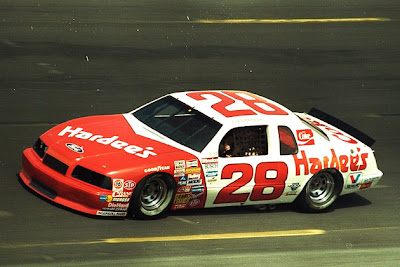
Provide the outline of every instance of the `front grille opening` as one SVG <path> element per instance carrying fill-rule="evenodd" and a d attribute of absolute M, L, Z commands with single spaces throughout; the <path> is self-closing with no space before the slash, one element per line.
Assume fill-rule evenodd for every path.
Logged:
<path fill-rule="evenodd" d="M 40 158 L 43 158 L 46 152 L 48 147 L 47 146 L 40 138 L 34 143 L 33 148 L 34 152 L 35 151 Z"/>
<path fill-rule="evenodd" d="M 47 165 L 47 166 L 56 171 L 64 175 L 65 175 L 68 169 L 68 165 L 60 161 L 52 156 L 48 154 L 47 153 L 43 160 L 43 164 Z"/>
<path fill-rule="evenodd" d="M 104 189 L 111 190 L 112 188 L 111 178 L 88 169 L 78 165 L 74 170 L 72 173 L 72 177 Z"/>

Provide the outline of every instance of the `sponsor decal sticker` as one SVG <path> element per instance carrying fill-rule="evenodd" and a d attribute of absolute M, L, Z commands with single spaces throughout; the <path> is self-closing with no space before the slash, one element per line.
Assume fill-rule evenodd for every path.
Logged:
<path fill-rule="evenodd" d="M 121 212 L 105 211 L 97 211 L 97 213 L 95 214 L 102 216 L 126 216 L 127 214 L 127 212 Z"/>
<path fill-rule="evenodd" d="M 204 192 L 200 192 L 198 193 L 192 193 L 192 199 L 199 199 L 203 197 L 204 196 Z"/>
<path fill-rule="evenodd" d="M 217 181 L 217 177 L 213 176 L 215 177 L 207 178 L 206 179 L 207 183 L 212 183 Z"/>
<path fill-rule="evenodd" d="M 218 176 L 218 171 L 207 171 L 206 173 L 205 171 L 205 176 L 208 178 L 210 178 Z"/>
<path fill-rule="evenodd" d="M 143 148 L 135 145 L 131 145 L 126 142 L 119 140 L 119 136 L 105 137 L 104 136 L 83 131 L 83 128 L 79 127 L 75 128 L 75 129 L 70 126 L 66 126 L 63 130 L 59 132 L 58 136 L 64 136 L 66 133 L 69 138 L 73 137 L 79 139 L 87 140 L 92 142 L 96 142 L 103 145 L 108 145 L 116 149 L 122 150 L 123 149 L 126 153 L 134 155 L 143 158 L 147 158 L 150 156 L 156 156 L 157 154 L 153 152 L 154 148 L 150 147 Z"/>
<path fill-rule="evenodd" d="M 128 208 L 129 204 L 130 203 L 124 203 L 126 204 L 122 203 L 116 203 L 110 202 L 109 204 L 108 202 L 108 207 L 111 208 Z"/>
<path fill-rule="evenodd" d="M 143 171 L 146 173 L 153 172 L 157 172 L 167 170 L 171 169 L 170 168 L 170 166 L 158 166 L 156 167 L 148 168 Z"/>
<path fill-rule="evenodd" d="M 180 204 L 187 203 L 191 200 L 192 196 L 191 194 L 176 194 L 174 202 L 174 204 Z"/>
<path fill-rule="evenodd" d="M 380 178 L 381 177 L 373 177 L 369 178 L 364 179 L 364 181 L 362 182 L 367 183 L 372 182 Z"/>
<path fill-rule="evenodd" d="M 182 204 L 174 204 L 174 209 L 184 209 L 186 207 L 186 203 Z"/>
<path fill-rule="evenodd" d="M 190 169 L 186 169 L 185 173 L 188 174 L 199 173 L 201 172 L 201 168 L 188 168 Z"/>
<path fill-rule="evenodd" d="M 189 180 L 187 181 L 187 185 L 201 185 L 202 183 L 202 179 L 195 179 L 193 180 Z"/>
<path fill-rule="evenodd" d="M 218 163 L 207 163 L 209 164 L 204 164 L 204 167 L 205 171 L 212 170 L 217 170 L 218 168 Z"/>
<path fill-rule="evenodd" d="M 357 144 L 358 142 L 349 136 L 340 131 L 339 131 L 336 129 L 334 129 L 330 126 L 326 125 L 322 123 L 312 119 L 308 117 L 302 117 L 315 126 L 324 128 L 325 129 L 330 132 L 333 136 L 340 140 L 344 142 L 353 144 Z"/>
<path fill-rule="evenodd" d="M 360 190 L 369 188 L 370 186 L 371 188 L 372 182 L 367 182 L 369 183 L 365 183 L 361 184 L 360 189 Z"/>
<path fill-rule="evenodd" d="M 116 191 L 123 191 L 124 181 L 124 179 L 114 179 L 113 182 L 113 189 L 111 190 Z"/>
<path fill-rule="evenodd" d="M 296 175 L 302 175 L 300 174 L 308 175 L 309 173 L 314 174 L 324 169 L 330 168 L 334 168 L 344 173 L 351 171 L 359 171 L 363 170 L 367 168 L 367 159 L 369 155 L 368 153 L 355 153 L 350 155 L 337 155 L 334 149 L 330 149 L 331 155 L 324 156 L 323 158 L 308 158 L 304 150 L 300 151 L 297 155 L 293 155 L 294 160 L 296 169 Z M 360 152 L 360 148 L 356 151 Z M 356 179 L 356 177 L 353 178 Z"/>
<path fill-rule="evenodd" d="M 286 195 L 287 196 L 293 195 L 297 195 L 298 194 L 297 190 L 300 186 L 300 184 L 298 183 L 293 183 L 291 184 L 288 185 L 288 188 L 289 186 L 291 191 L 287 192 Z"/>
<path fill-rule="evenodd" d="M 66 143 L 66 147 L 73 151 L 77 153 L 82 153 L 84 152 L 83 147 L 80 146 L 72 143 Z"/>
<path fill-rule="evenodd" d="M 178 185 L 182 186 L 186 186 L 187 184 L 187 176 L 182 176 L 184 177 L 180 177 L 178 181 Z"/>
<path fill-rule="evenodd" d="M 113 199 L 115 197 L 126 198 L 131 197 L 132 193 L 133 192 L 126 192 L 118 191 L 114 191 L 112 194 Z"/>
<path fill-rule="evenodd" d="M 191 192 L 194 193 L 204 192 L 204 185 L 200 185 L 198 186 L 194 186 L 191 188 Z"/>
<path fill-rule="evenodd" d="M 195 207 L 199 205 L 201 201 L 198 199 L 192 199 L 188 204 L 188 206 L 193 207 Z"/>
<path fill-rule="evenodd" d="M 357 184 L 360 180 L 360 178 L 362 174 L 363 173 L 354 173 L 349 175 L 351 183 L 353 184 Z"/>
<path fill-rule="evenodd" d="M 212 158 L 203 158 L 202 161 L 203 164 L 216 163 L 218 163 L 218 158 L 216 157 Z"/>
<path fill-rule="evenodd" d="M 362 173 L 360 172 L 356 172 L 358 173 L 350 173 L 348 176 L 346 189 L 351 189 L 358 188 L 360 185 L 361 180 L 362 176 Z"/>
<path fill-rule="evenodd" d="M 183 170 L 174 170 L 174 177 L 181 177 L 185 175 L 185 169 L 181 169 Z"/>
<path fill-rule="evenodd" d="M 305 129 L 303 130 L 298 130 L 296 131 L 297 135 L 298 142 L 298 146 L 313 145 L 315 144 L 313 136 L 313 133 L 311 129 Z"/>
<path fill-rule="evenodd" d="M 180 186 L 179 188 L 178 186 L 177 193 L 187 193 L 191 191 L 191 187 L 189 186 Z"/>
<path fill-rule="evenodd" d="M 129 209 L 127 208 L 111 208 L 105 207 L 101 209 L 104 211 L 126 211 Z"/>
<path fill-rule="evenodd" d="M 298 183 L 293 183 L 287 186 L 289 186 L 291 190 L 292 191 L 296 191 L 300 186 L 300 184 Z"/>
<path fill-rule="evenodd" d="M 200 179 L 201 175 L 200 173 L 191 173 L 193 174 L 188 174 L 188 180 L 196 180 Z"/>
<path fill-rule="evenodd" d="M 113 197 L 110 195 L 100 195 L 100 202 L 109 202 L 113 201 Z"/>
<path fill-rule="evenodd" d="M 112 202 L 129 202 L 130 200 L 130 198 L 114 198 L 113 197 Z"/>
<path fill-rule="evenodd" d="M 186 168 L 192 168 L 192 167 L 196 168 L 198 167 L 198 163 L 197 159 L 193 159 L 195 160 L 187 160 L 186 163 Z"/>
<path fill-rule="evenodd" d="M 178 170 L 185 169 L 185 162 L 184 160 L 180 160 L 178 161 L 174 161 L 175 169 Z"/>
<path fill-rule="evenodd" d="M 124 189 L 128 190 L 132 190 L 134 189 L 136 185 L 134 181 L 132 180 L 128 180 L 124 182 Z"/>

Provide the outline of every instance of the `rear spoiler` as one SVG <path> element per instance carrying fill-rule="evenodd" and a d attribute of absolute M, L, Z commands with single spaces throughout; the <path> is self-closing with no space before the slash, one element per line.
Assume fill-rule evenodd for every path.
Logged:
<path fill-rule="evenodd" d="M 322 120 L 332 125 L 353 136 L 368 146 L 372 146 L 375 142 L 376 140 L 350 125 L 322 111 L 315 108 L 313 108 L 307 113 L 310 115 L 317 118 Z"/>

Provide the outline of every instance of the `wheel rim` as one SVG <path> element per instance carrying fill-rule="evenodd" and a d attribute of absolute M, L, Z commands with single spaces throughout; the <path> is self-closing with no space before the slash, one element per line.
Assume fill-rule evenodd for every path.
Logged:
<path fill-rule="evenodd" d="M 143 188 L 141 195 L 141 207 L 146 210 L 148 211 L 152 211 L 156 210 L 165 203 L 168 195 L 168 187 L 165 181 L 160 177 L 153 177 L 148 180 Z"/>
<path fill-rule="evenodd" d="M 334 179 L 332 175 L 328 173 L 322 173 L 318 175 L 317 175 L 313 178 L 312 179 L 309 184 L 309 191 L 310 199 L 313 203 L 318 204 L 323 204 L 327 202 L 331 199 L 334 194 L 335 190 L 335 186 Z"/>

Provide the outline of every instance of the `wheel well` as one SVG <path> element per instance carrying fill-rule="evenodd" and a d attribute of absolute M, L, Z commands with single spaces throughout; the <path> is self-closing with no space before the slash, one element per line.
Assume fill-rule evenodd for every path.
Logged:
<path fill-rule="evenodd" d="M 334 176 L 335 182 L 339 183 L 338 184 L 338 188 L 340 189 L 340 193 L 342 192 L 344 184 L 344 180 L 343 176 L 337 169 L 333 168 L 329 168 L 327 169 L 321 170 L 324 171 L 324 170 L 329 172 Z"/>
<path fill-rule="evenodd" d="M 328 172 L 332 174 L 335 180 L 336 183 L 337 181 L 337 188 L 342 192 L 344 184 L 344 180 L 343 176 L 337 169 L 333 168 L 329 168 L 321 170 L 314 174 L 309 177 L 305 184 L 307 184 L 313 176 L 321 172 Z M 305 186 L 304 186 L 302 190 L 304 190 Z"/>
<path fill-rule="evenodd" d="M 143 177 L 138 183 L 139 183 L 147 178 L 152 176 L 159 175 L 169 178 L 174 181 L 175 186 L 175 188 L 177 184 L 176 181 L 173 176 L 168 173 L 164 172 L 154 172 L 152 173 L 151 173 Z"/>

